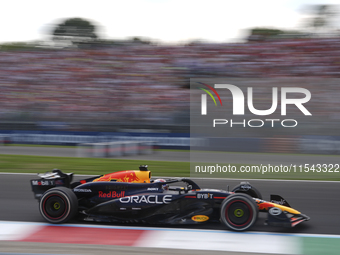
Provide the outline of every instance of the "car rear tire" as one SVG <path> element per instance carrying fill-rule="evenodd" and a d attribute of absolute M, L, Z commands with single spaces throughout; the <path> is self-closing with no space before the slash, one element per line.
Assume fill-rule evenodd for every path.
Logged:
<path fill-rule="evenodd" d="M 246 194 L 239 193 L 241 194 L 234 194 L 230 195 L 222 202 L 221 209 L 221 221 L 229 228 L 236 231 L 244 231 L 250 229 L 254 225 L 257 220 L 258 216 L 258 207 L 253 198 Z"/>
<path fill-rule="evenodd" d="M 76 214 L 78 210 L 78 201 L 76 196 L 72 190 L 68 188 L 64 187 L 56 187 L 49 190 L 45 192 L 41 198 L 40 202 L 39 207 L 40 212 L 44 219 L 51 223 L 57 224 L 60 223 L 64 223 L 68 221 L 73 218 Z"/>

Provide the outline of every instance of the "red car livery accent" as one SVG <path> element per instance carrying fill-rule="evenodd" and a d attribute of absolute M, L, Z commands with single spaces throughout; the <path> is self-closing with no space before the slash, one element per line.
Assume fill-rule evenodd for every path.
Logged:
<path fill-rule="evenodd" d="M 113 180 L 117 182 L 139 183 L 150 183 L 150 179 L 151 175 L 150 171 L 126 170 L 128 171 L 123 171 L 107 174 L 104 175 L 92 181 L 95 182 L 108 182 Z"/>

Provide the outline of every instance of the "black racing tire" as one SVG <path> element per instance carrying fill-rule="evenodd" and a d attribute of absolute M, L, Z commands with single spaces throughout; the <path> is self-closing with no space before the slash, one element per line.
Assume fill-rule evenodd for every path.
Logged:
<path fill-rule="evenodd" d="M 260 192 L 254 187 L 248 183 L 246 184 L 240 183 L 242 184 L 240 184 L 236 186 L 232 189 L 232 192 L 237 193 L 243 193 L 248 195 L 254 198 L 258 198 L 262 200 L 262 196 Z M 242 187 L 246 186 L 248 185 L 252 188 L 244 188 Z"/>
<path fill-rule="evenodd" d="M 258 216 L 258 207 L 253 198 L 246 194 L 239 193 L 241 194 L 234 194 L 230 195 L 222 202 L 221 209 L 221 220 L 226 226 L 232 230 L 237 231 L 244 231 L 250 229 L 254 225 L 257 220 Z"/>
<path fill-rule="evenodd" d="M 39 210 L 43 218 L 49 222 L 55 224 L 68 222 L 70 220 L 75 216 L 78 210 L 78 201 L 76 196 L 72 190 L 68 188 L 64 187 L 56 187 L 46 191 L 41 198 L 39 205 Z"/>

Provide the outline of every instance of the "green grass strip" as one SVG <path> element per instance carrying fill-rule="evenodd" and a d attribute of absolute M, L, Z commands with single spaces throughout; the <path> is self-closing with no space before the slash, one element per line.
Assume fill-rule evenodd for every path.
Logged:
<path fill-rule="evenodd" d="M 76 174 L 82 174 L 99 175 L 124 170 L 138 170 L 139 165 L 146 164 L 152 172 L 153 176 L 191 177 L 210 178 L 224 178 L 247 179 L 275 179 L 298 180 L 319 180 L 340 181 L 340 173 L 318 173 L 314 172 L 306 173 L 265 173 L 267 174 L 238 172 L 232 173 L 216 173 L 212 174 L 206 173 L 193 173 L 190 175 L 190 162 L 159 161 L 141 160 L 110 159 L 108 158 L 85 158 L 63 157 L 30 156 L 20 155 L 0 155 L 0 172 L 25 173 L 43 173 L 56 168 L 60 169 L 65 172 L 72 172 Z M 243 164 L 231 164 L 238 169 L 242 166 L 247 166 Z"/>
<path fill-rule="evenodd" d="M 327 255 L 339 255 L 340 249 L 340 238 L 316 237 L 303 237 L 302 240 L 302 254 L 311 255 L 318 255 L 322 254 Z"/>
<path fill-rule="evenodd" d="M 190 162 L 169 162 L 163 161 L 129 160 L 98 158 L 83 158 L 61 157 L 31 156 L 15 155 L 0 155 L 0 172 L 31 173 L 43 173 L 51 170 L 57 168 L 65 172 L 72 172 L 76 174 L 89 174 L 98 175 L 123 170 L 138 170 L 139 165 L 144 164 L 149 165 L 149 168 L 154 176 L 189 176 L 190 172 L 189 170 L 190 166 Z"/>

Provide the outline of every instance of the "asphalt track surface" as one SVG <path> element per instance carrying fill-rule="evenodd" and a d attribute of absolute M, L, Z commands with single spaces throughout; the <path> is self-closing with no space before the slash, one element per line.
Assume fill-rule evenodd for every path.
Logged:
<path fill-rule="evenodd" d="M 256 224 L 252 229 L 252 231 L 286 233 L 327 234 L 335 234 L 340 235 L 340 223 L 339 219 L 340 207 L 340 182 L 296 181 L 254 180 L 250 180 L 251 184 L 261 191 L 264 199 L 269 199 L 269 194 L 278 194 L 285 198 L 291 205 L 294 208 L 311 217 L 310 221 L 302 223 L 294 228 L 284 228 L 264 226 L 265 213 L 261 213 Z M 38 210 L 38 202 L 34 199 L 29 180 L 35 178 L 36 174 L 8 174 L 0 173 L 0 220 L 11 221 L 19 221 L 44 222 Z M 24 147 L 0 146 L 0 154 L 34 155 L 49 156 L 76 156 L 76 152 L 74 149 L 35 147 Z M 129 157 L 124 159 L 140 159 L 153 160 L 176 161 L 189 161 L 190 158 L 189 153 L 177 152 L 158 152 L 152 155 Z M 222 179 L 194 179 L 203 188 L 227 189 L 228 184 L 231 188 L 240 182 L 240 180 Z M 1 252 L 5 251 L 8 246 L 8 251 L 24 253 L 30 252 L 37 253 L 44 250 L 44 244 L 33 245 L 30 247 L 24 248 L 26 244 L 13 245 L 12 243 L 0 242 Z M 155 249 L 143 250 L 137 249 L 130 247 L 99 247 L 105 254 L 113 253 L 118 254 L 154 254 Z M 250 154 L 246 158 L 241 153 L 239 158 L 235 152 L 233 159 L 235 163 L 245 163 L 249 162 L 256 163 L 260 161 L 267 162 L 268 158 Z M 310 162 L 316 159 L 312 156 L 277 155 L 277 159 L 270 159 L 275 161 L 290 160 L 305 163 L 307 158 Z M 66 254 L 77 254 L 77 245 L 69 246 L 63 244 L 62 246 L 56 246 L 54 251 L 52 248 L 48 253 Z M 222 224 L 208 224 L 191 225 L 187 228 L 208 229 L 226 229 Z M 200 254 L 195 251 L 189 251 L 179 250 L 178 253 L 174 250 L 156 249 L 157 254 Z M 338 157 L 332 157 L 324 156 L 325 162 L 338 161 Z M 89 255 L 92 248 L 96 250 L 98 247 L 89 247 Z M 81 176 L 75 176 L 75 180 L 84 178 Z M 240 253 L 223 253 L 226 254 L 242 254 Z M 218 252 L 214 252 L 210 254 L 221 254 Z M 181 225 L 180 228 L 185 228 L 185 225 Z M 53 248 L 55 244 L 49 247 Z"/>
<path fill-rule="evenodd" d="M 305 222 L 292 229 L 286 229 L 264 226 L 265 213 L 260 213 L 260 217 L 257 223 L 253 229 L 255 231 L 268 231 L 292 233 L 335 234 L 340 234 L 340 223 L 339 219 L 340 211 L 340 182 L 294 181 L 256 180 L 250 180 L 251 184 L 257 188 L 262 194 L 264 199 L 269 199 L 270 194 L 278 194 L 285 198 L 290 204 L 294 208 L 311 217 L 310 222 Z M 29 182 L 36 175 L 20 174 L 0 174 L 0 220 L 44 222 L 38 210 L 38 204 L 33 196 Z M 71 157 L 77 154 L 75 148 L 39 147 L 13 146 L 0 146 L 0 154 L 34 155 L 49 156 L 66 156 Z M 168 161 L 190 161 L 190 153 L 177 151 L 158 151 L 154 154 L 125 157 L 123 158 L 128 159 L 161 160 Z M 339 163 L 339 157 L 329 156 L 293 155 L 284 155 L 274 154 L 270 157 L 272 161 L 278 161 L 282 162 L 291 159 L 290 163 L 299 162 L 306 162 L 307 159 L 311 163 L 315 160 L 323 159 L 328 163 L 334 162 Z M 240 180 L 216 179 L 194 179 L 203 188 L 208 188 L 227 189 L 228 184 L 231 190 L 235 185 L 239 184 Z M 263 162 L 268 162 L 268 155 L 254 154 L 249 154 L 245 155 L 241 153 L 230 153 L 234 163 L 245 163 L 250 162 L 254 163 Z M 212 229 L 224 229 L 222 225 L 201 224 L 196 226 L 197 228 Z M 75 179 L 80 179 L 84 177 L 76 176 Z M 210 154 L 206 151 L 201 154 Z"/>
<path fill-rule="evenodd" d="M 251 229 L 254 231 L 264 231 L 284 233 L 301 233 L 324 234 L 340 234 L 340 223 L 339 219 L 340 205 L 339 192 L 340 194 L 340 182 L 320 182 L 296 181 L 252 180 L 251 184 L 259 189 L 263 196 L 263 199 L 269 199 L 269 194 L 278 194 L 285 198 L 291 205 L 294 208 L 311 217 L 310 221 L 302 223 L 294 228 L 284 228 L 265 226 L 264 223 L 266 214 L 261 212 L 257 224 Z M 29 180 L 35 178 L 36 174 L 0 174 L 0 220 L 13 221 L 44 222 L 38 210 L 38 202 L 34 199 Z M 202 188 L 227 189 L 227 184 L 231 188 L 239 183 L 239 180 L 216 179 L 194 179 Z M 190 225 L 189 228 L 216 229 L 226 229 L 222 224 L 208 224 Z M 75 175 L 75 179 L 80 179 L 85 177 Z M 185 225 L 180 226 L 185 228 Z"/>

